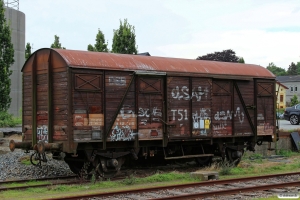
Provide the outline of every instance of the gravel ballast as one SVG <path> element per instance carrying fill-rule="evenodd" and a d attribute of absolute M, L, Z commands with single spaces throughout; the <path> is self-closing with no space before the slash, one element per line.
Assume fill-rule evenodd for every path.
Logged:
<path fill-rule="evenodd" d="M 21 163 L 21 159 L 25 159 L 29 160 L 30 156 L 35 151 L 30 151 L 30 153 L 24 153 L 24 150 L 17 149 L 13 152 L 10 152 L 8 145 L 9 142 L 12 138 L 16 141 L 21 141 L 21 135 L 13 135 L 5 138 L 0 138 L 0 181 L 14 180 L 23 179 L 33 179 L 49 177 L 63 176 L 74 175 L 70 170 L 68 165 L 62 160 L 56 160 L 52 159 L 52 154 L 46 154 L 47 162 L 42 163 L 41 167 L 38 167 Z"/>

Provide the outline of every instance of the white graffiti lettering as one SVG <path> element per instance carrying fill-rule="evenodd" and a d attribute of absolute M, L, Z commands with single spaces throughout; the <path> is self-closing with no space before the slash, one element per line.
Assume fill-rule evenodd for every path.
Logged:
<path fill-rule="evenodd" d="M 173 109 L 171 110 L 172 114 L 173 118 L 172 118 L 174 122 L 176 119 L 176 115 L 176 114 L 180 115 L 180 118 L 177 119 L 178 121 L 187 120 L 188 120 L 188 113 L 187 109 Z"/>
<path fill-rule="evenodd" d="M 197 111 L 194 113 L 192 113 L 192 117 L 194 122 L 199 122 L 199 120 L 201 120 L 210 119 L 209 112 L 210 114 L 210 109 L 204 108 L 200 108 L 200 112 L 199 116 Z"/>
<path fill-rule="evenodd" d="M 120 112 L 122 119 L 126 119 L 131 117 L 128 115 L 125 114 L 132 114 L 132 117 L 134 117 L 135 112 L 129 108 L 132 106 L 128 105 L 123 105 L 121 109 L 120 108 Z"/>
<path fill-rule="evenodd" d="M 138 116 L 141 117 L 150 117 L 150 114 L 149 109 L 147 109 L 139 108 Z"/>
<path fill-rule="evenodd" d="M 111 76 L 109 78 L 109 85 L 125 86 L 126 86 L 126 79 L 125 77 Z"/>
<path fill-rule="evenodd" d="M 38 141 L 43 141 L 47 143 L 48 141 L 48 127 L 44 125 L 41 127 L 37 127 L 37 137 Z"/>
<path fill-rule="evenodd" d="M 192 93 L 190 97 L 189 92 L 189 88 L 186 86 L 182 86 L 180 90 L 179 86 L 175 86 L 177 87 L 173 88 L 171 92 L 172 98 L 179 100 L 183 99 L 184 100 L 189 100 L 194 98 L 198 101 L 201 101 L 202 96 L 204 95 L 206 99 L 207 99 L 209 91 L 207 87 L 206 86 L 204 90 L 203 91 L 201 86 L 198 86 L 196 90 L 195 86 L 192 90 Z"/>
<path fill-rule="evenodd" d="M 160 108 L 159 110 L 157 107 L 154 107 L 152 112 L 153 116 L 158 117 L 162 117 L 162 113 Z"/>
<path fill-rule="evenodd" d="M 238 115 L 239 121 L 241 124 L 244 122 L 244 113 L 240 111 L 240 107 L 237 107 L 236 112 L 234 115 L 236 118 Z"/>
<path fill-rule="evenodd" d="M 176 88 L 172 89 L 172 90 L 171 94 L 174 99 L 176 99 L 180 100 L 184 97 L 183 96 L 179 94 L 179 88 L 177 85 Z"/>
<path fill-rule="evenodd" d="M 139 108 L 138 116 L 141 117 L 151 117 L 149 116 L 158 117 L 162 117 L 162 113 L 161 110 L 156 107 L 154 107 L 151 114 L 150 111 L 148 108 Z"/>
<path fill-rule="evenodd" d="M 213 125 L 213 129 L 214 131 L 217 130 L 225 130 L 227 125 L 227 123 L 225 122 L 223 123 L 221 123 L 217 125 Z"/>
<path fill-rule="evenodd" d="M 215 114 L 214 119 L 217 120 L 222 120 L 226 121 L 227 119 L 231 120 L 232 118 L 232 114 L 228 109 L 226 113 L 226 111 L 220 111 Z"/>
<path fill-rule="evenodd" d="M 200 108 L 200 112 L 199 112 L 200 114 L 198 115 L 198 111 L 197 111 L 194 113 L 192 113 L 193 123 L 193 128 L 196 129 L 203 129 L 205 128 L 205 120 L 209 120 L 207 121 L 206 122 L 207 124 L 210 120 L 210 109 L 204 108 Z M 207 131 L 203 132 L 203 133 L 207 133 L 205 132 Z M 208 127 L 207 125 L 206 127 Z"/>
<path fill-rule="evenodd" d="M 236 117 L 240 118 L 239 119 L 239 122 L 242 124 L 244 121 L 244 114 L 245 113 L 241 112 L 240 107 L 237 107 L 237 108 L 234 115 L 233 114 L 233 112 L 228 111 L 230 110 L 225 111 L 221 111 L 217 112 L 214 116 L 214 119 L 219 121 L 221 120 L 225 121 L 227 120 L 231 120 L 233 116 Z"/>
<path fill-rule="evenodd" d="M 132 131 L 131 129 L 128 125 L 124 126 L 123 125 L 121 129 L 118 125 L 114 127 L 110 136 L 111 141 L 129 141 L 134 140 L 134 138 L 137 133 L 133 133 L 133 129 Z"/>
<path fill-rule="evenodd" d="M 140 125 L 147 125 L 147 119 L 141 119 L 140 121 Z"/>
<path fill-rule="evenodd" d="M 152 112 L 147 108 L 139 108 L 138 115 L 140 117 L 147 117 L 142 119 L 141 118 L 140 125 L 145 125 L 147 124 L 149 119 L 145 119 L 151 117 L 150 121 L 157 122 L 159 122 L 161 117 L 162 117 L 162 114 L 161 109 L 156 108 L 158 107 L 153 107 Z"/>

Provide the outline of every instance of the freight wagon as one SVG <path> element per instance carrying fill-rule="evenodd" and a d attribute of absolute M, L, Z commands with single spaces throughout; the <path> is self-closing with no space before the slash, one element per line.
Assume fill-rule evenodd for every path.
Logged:
<path fill-rule="evenodd" d="M 27 151 L 34 150 L 31 159 L 33 164 L 39 164 L 46 159 L 45 152 L 52 152 L 53 158 L 60 158 L 64 152 L 64 159 L 74 173 L 80 174 L 83 170 L 89 172 L 94 168 L 102 177 L 112 177 L 119 171 L 123 163 L 129 159 L 147 159 L 158 155 L 163 156 L 166 160 L 187 158 L 194 159 L 200 164 L 208 164 L 213 156 L 219 156 L 233 163 L 239 161 L 245 150 L 254 151 L 255 145 L 264 142 L 271 142 L 277 139 L 277 131 L 274 111 L 276 106 L 275 81 L 275 76 L 263 67 L 256 65 L 209 61 L 107 53 L 43 48 L 36 51 L 26 62 L 23 67 L 23 142 L 10 142 L 10 149 L 20 148 Z"/>

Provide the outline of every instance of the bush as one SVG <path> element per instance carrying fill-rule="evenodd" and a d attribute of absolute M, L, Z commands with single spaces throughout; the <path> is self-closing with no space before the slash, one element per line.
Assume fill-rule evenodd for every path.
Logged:
<path fill-rule="evenodd" d="M 22 123 L 23 122 L 19 119 L 21 118 L 14 118 L 13 115 L 6 112 L 0 111 L 0 127 L 13 127 L 17 125 L 18 124 Z"/>

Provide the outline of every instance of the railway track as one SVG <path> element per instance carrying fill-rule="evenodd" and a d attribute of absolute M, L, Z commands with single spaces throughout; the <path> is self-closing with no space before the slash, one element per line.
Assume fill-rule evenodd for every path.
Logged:
<path fill-rule="evenodd" d="M 44 187 L 56 185 L 67 184 L 71 184 L 82 183 L 83 181 L 78 179 L 78 176 L 74 175 L 75 176 L 66 176 L 52 177 L 33 179 L 23 179 L 19 180 L 1 181 L 0 184 L 0 192 L 2 191 L 11 190 L 24 189 L 38 187 Z M 10 184 L 23 184 L 25 185 L 15 186 L 10 186 Z M 39 184 L 38 181 L 42 182 L 46 181 L 50 181 L 50 183 L 43 183 Z M 38 184 L 31 185 L 34 180 L 35 183 L 36 181 L 37 183 Z M 27 183 L 31 183 L 30 185 L 27 185 Z"/>
<path fill-rule="evenodd" d="M 92 181 L 89 179 L 82 179 L 77 176 L 78 175 L 75 175 L 71 176 L 65 176 L 45 178 L 31 179 L 14 180 L 6 181 L 0 181 L 0 192 L 10 190 L 16 190 L 32 188 L 45 187 L 59 185 L 66 185 L 90 183 Z M 109 180 L 112 181 L 116 181 L 125 179 L 128 176 L 119 176 L 117 177 Z M 9 184 L 22 184 L 24 185 L 16 186 L 12 186 Z M 42 182 L 44 181 L 49 181 L 49 183 L 39 183 L 37 182 Z M 38 183 L 32 184 L 33 181 Z"/>
<path fill-rule="evenodd" d="M 222 180 L 201 182 L 188 184 L 157 187 L 114 192 L 93 194 L 77 196 L 61 197 L 56 199 L 66 199 L 70 200 L 81 199 L 91 199 L 95 200 L 100 199 L 116 199 L 114 200 L 123 199 L 121 200 L 144 199 L 196 199 L 215 196 L 232 195 L 238 195 L 240 199 L 246 199 L 246 197 L 253 196 L 259 191 L 267 191 L 275 196 L 277 191 L 282 193 L 289 192 L 299 192 L 300 188 L 300 172 L 292 173 L 270 175 L 242 178 Z M 228 196 L 224 198 L 228 199 Z M 50 198 L 53 200 L 56 198 Z"/>

